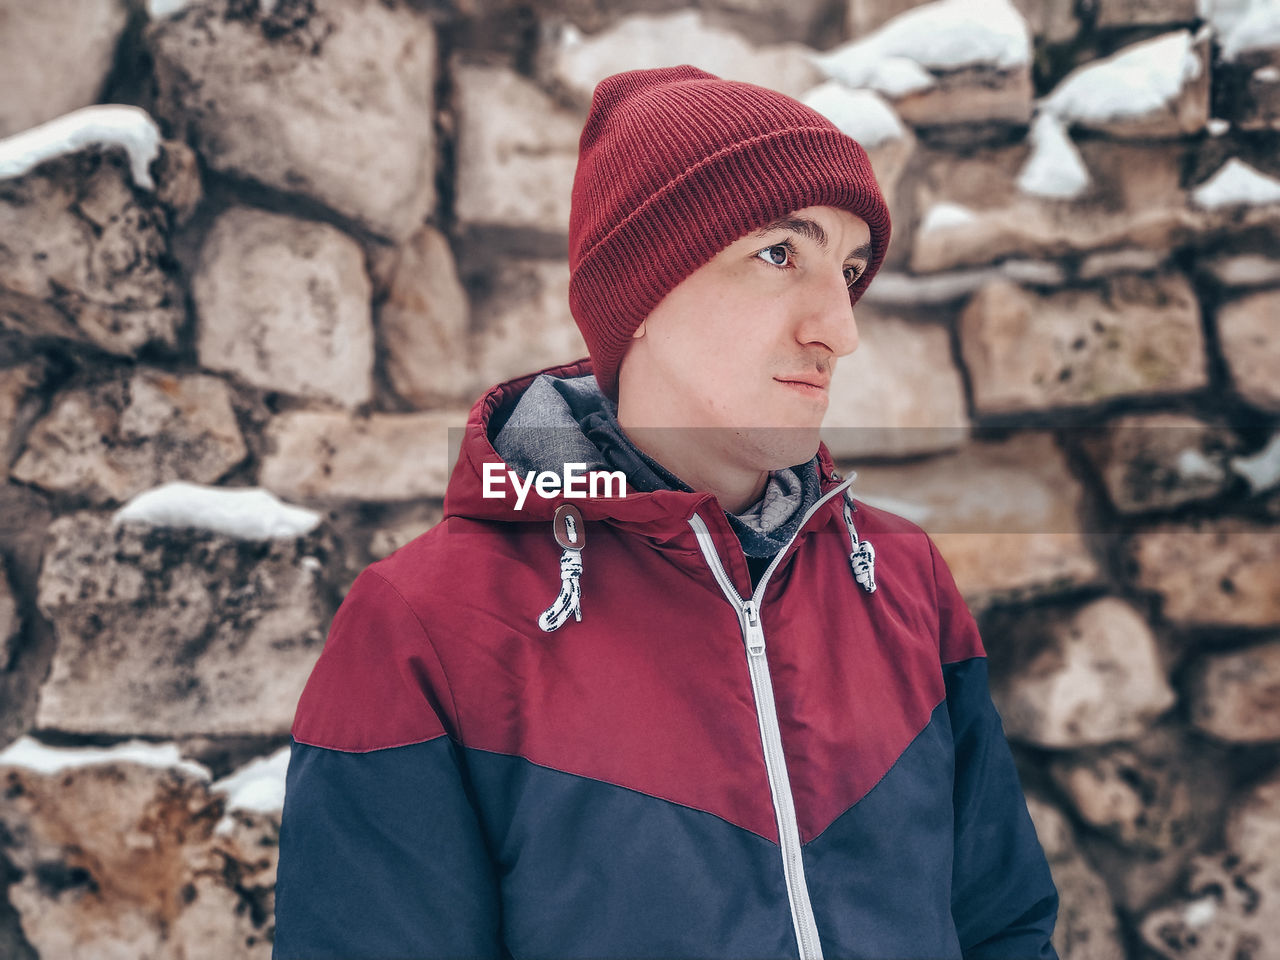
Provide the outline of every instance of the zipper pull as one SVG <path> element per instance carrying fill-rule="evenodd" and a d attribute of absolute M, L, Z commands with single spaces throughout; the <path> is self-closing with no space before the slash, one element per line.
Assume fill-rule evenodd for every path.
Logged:
<path fill-rule="evenodd" d="M 749 654 L 755 656 L 763 655 L 765 651 L 765 639 L 759 616 L 759 609 L 755 600 L 747 600 L 743 606 L 743 614 L 746 646 Z"/>

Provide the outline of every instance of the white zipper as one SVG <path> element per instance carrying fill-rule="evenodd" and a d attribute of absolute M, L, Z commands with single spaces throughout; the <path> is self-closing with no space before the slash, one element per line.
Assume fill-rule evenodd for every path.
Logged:
<path fill-rule="evenodd" d="M 759 581 L 750 599 L 743 600 L 725 571 L 705 521 L 695 513 L 689 519 L 704 557 L 723 593 L 736 610 L 744 642 L 772 800 L 777 821 L 785 881 L 800 960 L 822 960 L 823 956 L 804 872 L 797 820 L 782 746 L 776 706 L 765 651 L 766 643 L 760 615 L 760 602 L 769 578 L 806 523 L 821 506 L 852 483 L 852 475 L 812 505 L 802 518 L 792 539 L 777 553 Z"/>

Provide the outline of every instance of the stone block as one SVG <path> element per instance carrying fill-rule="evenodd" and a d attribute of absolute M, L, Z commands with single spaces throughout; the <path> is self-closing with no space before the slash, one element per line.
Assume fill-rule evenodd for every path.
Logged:
<path fill-rule="evenodd" d="M 569 271 L 567 262 L 506 258 L 493 266 L 473 301 L 474 352 L 478 393 L 498 382 L 552 365 L 571 362 L 587 355 L 587 349 L 570 311 L 568 300 Z"/>
<path fill-rule="evenodd" d="M 1107 279 L 1099 290 L 1075 289 L 1040 295 L 1002 280 L 986 285 L 968 303 L 959 322 L 962 353 L 969 372 L 976 410 L 990 414 L 1092 404 L 1118 397 L 1171 393 L 1204 387 L 1208 381 L 1198 301 L 1187 280 L 1178 273 L 1158 277 L 1120 276 Z"/>
<path fill-rule="evenodd" d="M 912 238 L 911 269 L 921 273 L 984 265 L 1014 257 L 1058 259 L 1069 254 L 1137 247 L 1164 255 L 1174 247 L 1226 222 L 1226 217 L 1208 217 L 1190 209 L 1182 181 L 1187 151 L 1177 143 L 1146 143 L 1083 138 L 1075 143 L 1090 179 L 1086 193 L 1068 202 L 1019 193 L 1017 183 L 1031 150 L 1028 142 L 961 155 L 941 150 L 922 151 L 919 174 L 914 180 L 916 206 L 926 217 Z M 962 214 L 929 223 L 928 211 L 944 204 Z"/>
<path fill-rule="evenodd" d="M 256 387 L 355 407 L 371 398 L 374 340 L 371 313 L 371 288 L 361 247 L 333 226 L 238 206 L 221 214 L 206 237 L 191 288 L 198 316 L 198 355 L 204 368 L 227 372 Z"/>
<path fill-rule="evenodd" d="M 212 484 L 245 458 L 247 450 L 232 407 L 230 390 L 222 380 L 208 375 L 177 376 L 154 370 L 141 370 L 128 379 L 66 390 L 54 400 L 51 410 L 32 428 L 23 452 L 11 470 L 14 478 L 52 492 L 68 494 L 103 503 L 123 501 L 146 489 L 174 479 Z"/>
<path fill-rule="evenodd" d="M 9 3 L 0 8 L 0 88 L 6 92 L 0 104 L 0 139 L 99 101 L 115 60 L 117 45 L 130 11 L 125 0 L 46 0 L 40 3 Z"/>
<path fill-rule="evenodd" d="M 6 837 L 6 854 L 18 869 L 18 879 L 7 891 L 26 938 L 43 958 L 93 957 L 97 960 L 178 957 L 188 960 L 269 960 L 272 882 L 252 870 L 260 856 L 215 831 L 225 801 L 209 791 L 209 771 L 180 758 L 174 744 L 129 743 L 106 749 L 47 748 L 24 737 L 0 755 L 0 785 L 7 800 L 0 808 L 0 825 Z"/>
<path fill-rule="evenodd" d="M 1196 857 L 1185 883 L 1183 894 L 1172 903 L 1154 910 L 1141 919 L 1139 930 L 1143 943 L 1165 960 L 1214 960 L 1221 957 L 1248 957 L 1265 960 L 1276 957 L 1276 944 L 1280 943 L 1280 869 L 1275 852 L 1280 848 L 1280 781 L 1273 777 L 1254 788 L 1230 814 L 1225 831 L 1225 848 L 1221 853 Z"/>
<path fill-rule="evenodd" d="M 854 355 L 840 359 L 832 380 L 830 403 L 821 436 L 835 458 L 852 460 L 875 456 L 905 456 L 953 449 L 967 442 L 969 422 L 963 382 L 952 358 L 949 330 L 940 325 L 910 322 L 860 303 L 856 311 L 859 322 L 859 346 Z"/>
<path fill-rule="evenodd" d="M 1210 654 L 1196 665 L 1192 683 L 1191 721 L 1196 727 L 1224 741 L 1235 743 L 1251 743 L 1280 741 L 1280 640 L 1273 640 L 1229 653 Z"/>
<path fill-rule="evenodd" d="M 1229 461 L 1239 444 L 1232 432 L 1192 416 L 1172 413 L 1126 414 L 1095 428 L 1086 428 L 1081 437 L 1082 447 L 1096 468 L 1116 509 L 1125 513 L 1172 508 L 1189 502 L 1214 497 L 1228 489 L 1233 479 Z"/>
<path fill-rule="evenodd" d="M 211 169 L 314 200 L 377 235 L 399 242 L 416 231 L 435 204 L 434 101 L 436 42 L 430 19 L 405 5 L 362 0 L 333 5 L 295 4 L 287 6 L 218 0 L 189 7 L 183 14 L 153 23 L 146 33 L 158 89 L 157 110 L 179 137 L 191 143 Z"/>
<path fill-rule="evenodd" d="M 1104 29 L 1143 26 L 1153 26 L 1191 23 L 1200 18 L 1196 0 L 1096 0 L 1095 26 Z"/>
<path fill-rule="evenodd" d="M 1162 616 L 1176 624 L 1188 626 L 1233 626 L 1264 627 L 1280 625 L 1280 539 L 1274 526 L 1236 518 L 1197 521 L 1188 525 L 1161 525 L 1135 535 L 1131 544 L 1137 587 L 1155 592 L 1162 600 Z"/>
<path fill-rule="evenodd" d="M 51 525 L 38 587 L 38 606 L 57 632 L 57 652 L 41 690 L 36 723 L 41 728 L 84 734 L 168 736 L 199 735 L 286 735 L 302 688 L 319 653 L 331 613 L 319 579 L 324 556 L 330 549 L 321 533 L 309 538 L 249 541 L 203 531 L 123 523 L 90 512 L 62 516 Z"/>
<path fill-rule="evenodd" d="M 1010 738 L 1050 749 L 1070 749 L 1134 738 L 1145 732 L 1153 721 L 1177 700 L 1166 676 L 1154 636 L 1140 614 L 1121 599 L 1105 597 L 1068 612 L 1038 611 L 1000 623 L 995 631 L 988 629 L 989 645 L 1000 644 L 1004 655 L 992 680 L 992 694 Z"/>
<path fill-rule="evenodd" d="M 443 497 L 452 465 L 449 430 L 462 431 L 468 419 L 466 409 L 426 413 L 378 414 L 358 418 L 341 412 L 301 410 L 282 413 L 269 424 L 266 432 L 268 449 L 262 461 L 259 480 L 262 485 L 288 500 L 315 501 L 349 500 L 387 502 Z"/>
<path fill-rule="evenodd" d="M 133 356 L 146 346 L 174 347 L 185 315 L 184 294 L 172 271 L 167 209 L 155 194 L 134 185 L 127 156 L 118 148 L 90 148 L 52 158 L 21 177 L 0 181 L 0 236 L 4 237 L 5 255 L 0 258 L 0 326 L 32 338 L 54 338 L 92 346 L 116 355 Z"/>
<path fill-rule="evenodd" d="M 377 311 L 376 325 L 387 374 L 396 393 L 416 409 L 446 404 L 470 401 L 475 377 L 471 347 L 469 302 L 458 276 L 454 257 L 447 239 L 435 228 L 425 227 L 396 252 L 394 265 L 389 269 L 385 297 Z"/>
<path fill-rule="evenodd" d="M 1068 468 L 1064 457 L 1048 435 L 1027 434 L 1004 441 L 971 443 L 956 453 L 899 465 L 862 465 L 856 460 L 844 462 L 859 472 L 853 487 L 853 496 L 901 515 L 921 525 L 933 536 L 971 607 L 980 608 L 998 601 L 1022 599 L 1094 582 L 1101 573 L 1081 530 L 1079 515 L 1083 491 Z"/>
<path fill-rule="evenodd" d="M 1218 336 L 1236 389 L 1249 402 L 1265 410 L 1280 411 L 1280 342 L 1276 335 L 1276 319 L 1280 314 L 1280 290 L 1267 290 L 1227 302 L 1220 307 L 1217 316 Z"/>
<path fill-rule="evenodd" d="M 585 114 L 562 108 L 531 82 L 508 68 L 460 65 L 454 67 L 455 100 L 458 119 L 456 216 L 463 226 L 497 226 L 530 228 L 556 234 L 568 233 L 569 208 L 581 132 Z"/>
<path fill-rule="evenodd" d="M 1135 853 L 1150 859 L 1177 853 L 1192 853 L 1217 830 L 1221 808 L 1226 801 L 1230 786 L 1221 776 L 1219 752 L 1205 749 L 1194 739 L 1181 738 L 1172 728 L 1160 727 L 1130 744 L 1119 744 L 1092 751 L 1060 755 L 1051 760 L 1048 771 L 1084 822 Z"/>
<path fill-rule="evenodd" d="M 1059 893 L 1060 902 L 1053 943 L 1061 960 L 1124 960 L 1125 955 L 1115 911 L 1105 881 L 1078 849 L 1070 824 L 1062 812 L 1048 803 L 1032 795 L 1027 797 L 1027 805 Z"/>

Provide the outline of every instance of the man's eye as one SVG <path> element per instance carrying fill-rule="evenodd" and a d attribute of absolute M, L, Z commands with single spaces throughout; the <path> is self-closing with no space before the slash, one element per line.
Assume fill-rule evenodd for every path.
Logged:
<path fill-rule="evenodd" d="M 856 267 L 846 267 L 843 272 L 846 282 L 846 286 L 851 287 L 857 282 L 862 272 L 860 268 Z"/>
<path fill-rule="evenodd" d="M 775 266 L 784 266 L 788 265 L 790 256 L 792 251 L 789 244 L 776 244 L 757 252 L 756 256 Z"/>

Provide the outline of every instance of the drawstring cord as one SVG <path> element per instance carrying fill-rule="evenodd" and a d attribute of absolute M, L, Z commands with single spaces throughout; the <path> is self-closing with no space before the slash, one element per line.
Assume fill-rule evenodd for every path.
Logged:
<path fill-rule="evenodd" d="M 855 579 L 869 594 L 875 592 L 876 586 L 874 573 L 875 549 L 869 540 L 859 540 L 853 521 L 853 513 L 856 507 L 848 490 L 845 490 L 843 513 L 853 549 L 849 557 Z"/>
<path fill-rule="evenodd" d="M 585 540 L 585 532 L 580 512 L 574 506 L 562 505 L 557 511 L 553 522 L 554 536 L 563 549 L 560 561 L 561 590 L 549 608 L 542 613 L 538 620 L 539 628 L 548 633 L 553 632 L 565 624 L 571 615 L 578 622 L 582 621 L 580 579 L 583 567 L 581 555 Z"/>

